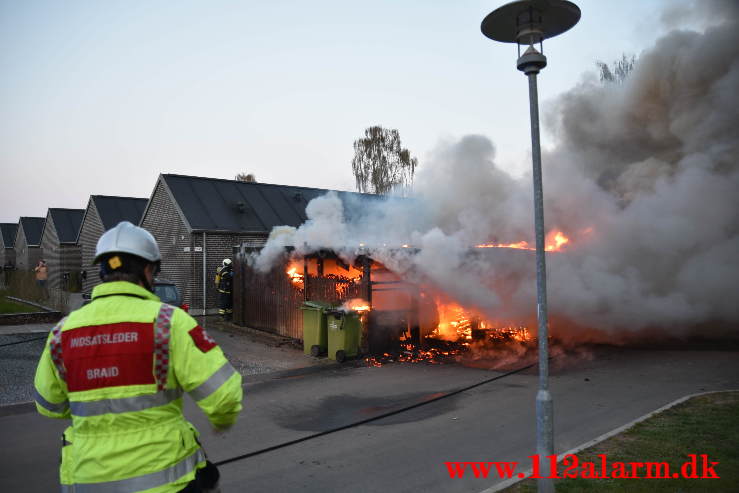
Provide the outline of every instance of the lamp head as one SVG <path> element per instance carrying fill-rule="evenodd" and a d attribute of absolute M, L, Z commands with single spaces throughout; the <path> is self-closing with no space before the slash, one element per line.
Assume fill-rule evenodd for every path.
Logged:
<path fill-rule="evenodd" d="M 570 29 L 579 21 L 581 14 L 580 9 L 573 3 L 566 0 L 517 0 L 500 7 L 486 16 L 481 25 L 482 33 L 487 37 L 497 41 L 509 43 L 518 43 L 518 69 L 527 74 L 537 72 L 546 65 L 546 58 L 543 54 L 543 40 L 556 36 Z M 526 47 L 524 54 L 520 54 L 522 45 Z M 539 43 L 539 50 L 534 46 Z"/>

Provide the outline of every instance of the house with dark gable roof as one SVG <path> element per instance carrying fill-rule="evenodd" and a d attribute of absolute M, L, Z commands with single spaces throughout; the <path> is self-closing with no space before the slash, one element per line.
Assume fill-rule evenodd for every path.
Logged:
<path fill-rule="evenodd" d="M 82 292 L 90 292 L 94 286 L 100 282 L 97 266 L 91 265 L 94 259 L 97 242 L 104 232 L 114 227 L 121 221 L 127 221 L 138 225 L 148 202 L 148 198 L 120 197 L 114 196 L 92 195 L 89 200 L 84 215 L 77 239 L 77 244 L 81 251 L 81 269 L 83 273 L 82 286 Z"/>
<path fill-rule="evenodd" d="M 284 225 L 298 227 L 306 221 L 306 206 L 312 199 L 326 194 L 330 190 L 168 174 L 161 174 L 139 225 L 154 234 L 163 256 L 161 276 L 175 282 L 183 295 L 183 301 L 190 304 L 193 314 L 202 314 L 204 308 L 210 313 L 217 313 L 217 293 L 214 281 L 215 270 L 225 258 L 233 258 L 234 249 L 241 245 L 260 247 L 264 245 L 273 227 Z M 361 194 L 347 192 L 337 192 L 342 199 Z"/>
<path fill-rule="evenodd" d="M 0 223 L 0 268 L 9 265 L 15 266 L 15 254 L 14 245 L 18 227 L 18 223 Z"/>
<path fill-rule="evenodd" d="M 21 217 L 19 221 L 16 236 L 14 247 L 16 260 L 16 269 L 21 270 L 32 270 L 36 265 L 42 256 L 41 247 L 41 236 L 43 231 L 45 219 L 44 217 Z"/>
<path fill-rule="evenodd" d="M 54 289 L 69 288 L 69 281 L 74 278 L 78 278 L 81 267 L 81 255 L 77 240 L 85 209 L 50 208 L 47 213 L 41 240 L 42 257 L 47 262 L 48 272 L 48 287 Z"/>

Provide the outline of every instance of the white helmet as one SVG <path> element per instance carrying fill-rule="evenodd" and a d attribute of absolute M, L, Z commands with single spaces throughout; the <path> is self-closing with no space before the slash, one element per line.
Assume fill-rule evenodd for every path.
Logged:
<path fill-rule="evenodd" d="M 232 262 L 231 259 L 227 258 L 222 261 L 223 265 L 226 266 L 231 265 Z"/>
<path fill-rule="evenodd" d="M 161 260 L 160 252 L 155 239 L 148 231 L 142 228 L 138 227 L 127 221 L 123 221 L 103 234 L 98 241 L 93 263 L 98 263 L 101 256 L 110 253 L 125 253 L 140 257 L 150 262 L 157 262 Z"/>

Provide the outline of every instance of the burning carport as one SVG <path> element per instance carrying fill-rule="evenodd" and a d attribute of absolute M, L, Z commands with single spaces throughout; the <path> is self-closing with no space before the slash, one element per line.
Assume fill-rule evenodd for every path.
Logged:
<path fill-rule="evenodd" d="M 236 281 L 234 288 L 234 320 L 237 324 L 274 332 L 297 339 L 303 339 L 303 320 L 301 309 L 305 301 L 326 302 L 343 309 L 360 311 L 363 325 L 362 352 L 378 355 L 401 352 L 405 349 L 423 353 L 428 347 L 429 341 L 453 341 L 466 345 L 487 337 L 510 338 L 526 342 L 531 338 L 524 321 L 518 324 L 503 323 L 470 306 L 463 306 L 411 272 L 401 274 L 389 269 L 380 261 L 372 258 L 368 252 L 361 252 L 349 261 L 332 251 L 323 250 L 302 256 L 289 247 L 269 272 L 260 272 L 253 267 L 253 250 L 243 244 L 235 261 Z M 521 272 L 531 268 L 521 266 L 531 264 L 531 252 L 526 249 L 507 246 L 480 245 L 470 249 L 469 257 L 495 256 L 516 267 L 510 271 Z M 417 249 L 401 246 L 393 255 L 417 255 Z"/>

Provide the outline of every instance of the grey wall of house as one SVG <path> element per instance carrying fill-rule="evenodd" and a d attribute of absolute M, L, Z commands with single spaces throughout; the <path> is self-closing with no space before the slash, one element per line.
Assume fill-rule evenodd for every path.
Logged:
<path fill-rule="evenodd" d="M 42 234 L 41 249 L 41 257 L 46 261 L 48 270 L 48 276 L 47 287 L 51 289 L 55 289 L 60 287 L 61 273 L 61 253 L 57 233 L 50 213 L 47 216 Z"/>
<path fill-rule="evenodd" d="M 157 184 L 148 208 L 139 225 L 151 232 L 158 244 L 162 258 L 162 270 L 159 277 L 175 282 L 183 297 L 183 302 L 195 307 L 193 296 L 193 265 L 201 258 L 199 254 L 194 253 L 194 242 L 161 180 Z"/>
<path fill-rule="evenodd" d="M 218 291 L 215 284 L 216 269 L 222 264 L 224 258 L 229 258 L 233 261 L 235 256 L 234 249 L 238 250 L 239 246 L 243 244 L 252 247 L 263 247 L 267 241 L 268 234 L 264 233 L 240 234 L 222 234 L 208 233 L 207 238 L 208 248 L 207 252 L 208 274 L 208 307 L 214 309 L 217 313 L 218 303 Z"/>
<path fill-rule="evenodd" d="M 15 243 L 14 248 L 16 255 L 16 268 L 19 270 L 28 270 L 28 254 L 27 250 L 28 248 L 25 241 L 25 236 L 23 233 L 23 229 L 21 224 L 19 224 Z"/>
<path fill-rule="evenodd" d="M 37 246 L 28 246 L 26 242 L 26 238 L 21 225 L 19 225 L 19 233 L 17 237 L 15 246 L 16 260 L 16 268 L 19 270 L 32 270 L 36 265 L 41 257 L 41 248 Z"/>
<path fill-rule="evenodd" d="M 81 254 L 78 246 L 71 244 L 60 244 L 56 228 L 51 214 L 49 214 L 46 219 L 42 236 L 41 253 L 41 257 L 46 261 L 48 269 L 48 279 L 47 286 L 51 289 L 67 289 L 67 286 L 62 282 L 64 274 L 72 275 L 80 271 L 81 263 Z"/>
<path fill-rule="evenodd" d="M 256 235 L 218 233 L 214 232 L 205 233 L 206 243 L 206 248 L 202 249 L 203 243 L 203 232 L 196 232 L 191 235 L 191 240 L 189 256 L 189 262 L 183 257 L 182 266 L 186 261 L 189 265 L 190 276 L 186 281 L 182 291 L 186 302 L 190 304 L 195 314 L 199 314 L 203 308 L 203 255 L 205 255 L 205 263 L 206 313 L 213 314 L 218 312 L 218 292 L 215 283 L 216 270 L 222 263 L 223 259 L 228 258 L 233 259 L 233 249 L 243 242 L 249 241 L 251 243 L 257 242 L 262 245 L 266 242 L 267 235 L 262 234 Z"/>
<path fill-rule="evenodd" d="M 210 312 L 217 313 L 218 301 L 218 292 L 215 283 L 215 278 L 216 270 L 222 263 L 223 259 L 227 258 L 234 259 L 234 248 L 245 242 L 251 244 L 258 244 L 263 246 L 267 238 L 267 234 L 237 234 L 215 233 L 206 233 L 206 269 L 207 307 Z M 197 283 L 200 287 L 200 292 L 198 298 L 199 302 L 202 298 L 202 258 L 201 260 L 201 268 L 197 275 Z M 199 233 L 200 241 L 202 241 L 202 233 Z"/>
<path fill-rule="evenodd" d="M 48 277 L 47 286 L 51 289 L 67 289 L 67 287 L 62 281 L 64 273 L 71 275 L 76 272 L 79 272 L 81 264 L 81 255 L 79 247 L 73 244 L 60 244 L 56 227 L 50 212 L 47 216 L 42 234 L 41 247 L 41 257 L 46 261 L 48 269 Z"/>
<path fill-rule="evenodd" d="M 67 273 L 70 277 L 71 282 L 72 276 L 79 275 L 81 268 L 81 250 L 76 244 L 61 244 L 59 248 L 60 267 L 59 270 L 60 277 Z M 70 289 L 71 286 L 64 284 L 61 280 L 63 289 Z"/>
<path fill-rule="evenodd" d="M 27 246 L 27 260 L 28 270 L 33 270 L 38 263 L 42 256 L 42 251 L 40 246 Z"/>
<path fill-rule="evenodd" d="M 41 257 L 46 261 L 48 269 L 48 280 L 47 284 L 50 289 L 55 289 L 68 288 L 62 281 L 64 274 L 72 275 L 80 270 L 81 264 L 81 254 L 78 246 L 69 244 L 60 244 L 56 228 L 50 213 L 46 220 L 42 236 Z"/>
<path fill-rule="evenodd" d="M 92 266 L 94 258 L 97 241 L 104 232 L 104 228 L 98 212 L 93 201 L 90 199 L 81 229 L 78 244 L 81 255 L 81 269 L 86 273 L 82 282 L 82 293 L 89 293 L 100 281 L 98 274 L 99 270 L 98 266 Z"/>
<path fill-rule="evenodd" d="M 207 274 L 208 278 L 207 287 L 207 307 L 217 309 L 219 293 L 215 284 L 215 278 L 216 270 L 222 263 L 225 258 L 232 258 L 233 245 L 238 244 L 238 235 L 219 234 L 211 233 L 206 236 L 207 242 Z"/>
<path fill-rule="evenodd" d="M 12 248 L 7 248 L 3 246 L 0 250 L 0 267 L 5 266 L 9 260 L 12 265 L 16 265 L 16 259 L 15 250 Z"/>
<path fill-rule="evenodd" d="M 4 240 L 2 235 L 0 235 L 0 267 L 4 266 L 9 260 L 14 266 L 16 262 L 15 252 L 14 248 L 7 246 Z"/>

